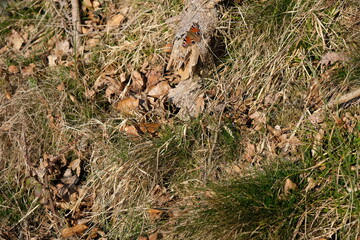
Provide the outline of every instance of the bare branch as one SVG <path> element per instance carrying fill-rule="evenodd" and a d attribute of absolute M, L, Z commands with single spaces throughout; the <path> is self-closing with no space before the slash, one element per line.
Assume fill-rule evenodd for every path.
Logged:
<path fill-rule="evenodd" d="M 80 33 L 81 33 L 80 18 L 79 4 L 78 0 L 71 0 L 72 16 L 73 29 L 74 35 L 73 33 L 74 41 L 73 39 L 74 44 L 74 48 L 77 53 L 81 44 Z"/>

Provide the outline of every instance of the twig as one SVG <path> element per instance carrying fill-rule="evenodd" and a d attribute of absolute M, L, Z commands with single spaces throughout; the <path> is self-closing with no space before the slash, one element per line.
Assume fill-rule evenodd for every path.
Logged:
<path fill-rule="evenodd" d="M 360 88 L 356 89 L 356 90 L 342 96 L 336 99 L 332 100 L 327 104 L 324 106 L 327 108 L 332 108 L 336 106 L 347 102 L 356 98 L 360 97 Z"/>
<path fill-rule="evenodd" d="M 41 25 L 46 17 L 47 17 L 49 10 L 46 10 L 46 11 L 43 15 L 38 23 L 34 29 L 35 29 L 35 34 L 29 39 L 24 47 L 23 46 L 22 52 L 25 53 L 32 44 L 40 35 L 44 33 L 44 30 L 39 30 L 40 25 Z"/>
<path fill-rule="evenodd" d="M 81 42 L 80 36 L 81 30 L 80 21 L 80 17 L 79 4 L 78 0 L 71 0 L 72 15 L 72 19 L 74 36 L 74 48 L 76 52 L 78 52 Z"/>
<path fill-rule="evenodd" d="M 327 109 L 332 108 L 336 106 L 347 102 L 356 98 L 360 97 L 360 88 L 356 90 L 342 96 L 334 100 L 331 100 L 328 104 L 324 105 L 326 106 L 319 111 L 322 111 L 327 108 Z M 305 116 L 305 112 L 304 112 L 298 122 L 294 130 L 289 138 L 290 139 L 295 136 L 296 133 Z M 285 148 L 284 146 L 285 152 L 289 150 L 288 149 L 290 145 L 289 141 L 285 146 Z"/>
<path fill-rule="evenodd" d="M 203 183 L 206 184 L 207 180 L 207 176 L 208 166 L 210 165 L 215 148 L 218 140 L 218 134 L 220 130 L 220 127 L 222 119 L 223 113 L 224 113 L 226 104 L 225 103 L 220 113 L 217 127 L 215 131 L 213 143 L 210 150 L 208 157 L 205 159 L 204 174 Z"/>

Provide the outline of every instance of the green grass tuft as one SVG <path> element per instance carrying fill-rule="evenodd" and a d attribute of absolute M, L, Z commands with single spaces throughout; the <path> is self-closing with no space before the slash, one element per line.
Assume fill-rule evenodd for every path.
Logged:
<path fill-rule="evenodd" d="M 358 147 L 360 143 L 360 136 L 346 131 L 333 124 L 327 130 L 321 145 L 317 149 L 314 156 L 313 143 L 303 152 L 303 160 L 298 162 L 288 162 L 282 161 L 263 166 L 257 170 L 251 171 L 241 177 L 220 182 L 209 184 L 195 204 L 190 213 L 177 230 L 187 239 L 293 239 L 298 239 L 320 237 L 333 237 L 343 239 L 355 239 L 360 223 L 360 209 L 359 170 L 354 170 L 354 166 L 360 166 L 360 151 Z M 288 178 L 298 185 L 299 190 L 295 190 L 288 194 L 284 193 L 284 182 Z M 309 189 L 309 179 L 313 179 L 316 185 Z M 359 132 L 360 126 L 358 123 L 354 132 Z M 323 168 L 313 166 L 320 162 Z"/>

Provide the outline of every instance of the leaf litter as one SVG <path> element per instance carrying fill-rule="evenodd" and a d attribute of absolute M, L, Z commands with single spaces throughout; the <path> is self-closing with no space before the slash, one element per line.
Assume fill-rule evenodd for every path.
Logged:
<path fill-rule="evenodd" d="M 198 62 L 199 54 L 195 47 L 184 66 L 175 72 L 164 71 L 165 66 L 161 64 L 145 63 L 140 69 L 121 72 L 112 65 L 103 68 L 98 74 L 93 86 L 86 89 L 86 97 L 93 100 L 95 96 L 103 95 L 120 115 L 143 120 L 124 124 L 117 129 L 123 133 L 137 137 L 146 135 L 156 137 L 158 131 L 166 120 L 160 112 L 165 112 L 164 103 L 176 106 L 181 111 L 172 115 L 185 120 L 199 116 L 206 108 L 205 99 L 209 94 L 195 81 L 190 80 L 193 74 L 193 69 Z M 53 208 L 48 198 L 53 198 L 54 204 L 57 209 L 73 211 L 73 216 L 69 221 L 71 225 L 62 230 L 63 237 L 81 235 L 89 229 L 86 212 L 91 212 L 92 200 L 95 196 L 90 194 L 82 185 L 84 181 L 82 164 L 85 160 L 80 156 L 76 156 L 74 160 L 63 153 L 55 156 L 44 153 L 42 162 L 34 169 L 36 173 L 34 177 L 38 179 L 40 188 L 36 192 L 48 209 Z M 230 102 L 233 111 L 229 111 L 224 114 L 240 126 L 252 131 L 266 130 L 269 134 L 265 147 L 258 146 L 256 142 L 238 143 L 245 144 L 243 158 L 249 162 L 257 162 L 256 156 L 267 150 L 267 155 L 274 156 L 289 142 L 295 147 L 300 145 L 300 141 L 287 130 L 278 126 L 272 127 L 268 124 L 269 120 L 265 108 L 278 102 L 284 97 L 282 92 L 266 95 L 263 108 L 259 106 L 252 108 L 256 100 L 249 98 L 245 101 Z M 83 7 L 89 18 L 83 28 L 83 33 L 89 37 L 85 42 L 88 51 L 99 44 L 104 33 L 115 32 L 127 19 L 128 8 L 123 11 L 118 11 L 114 8 L 108 15 L 99 17 L 98 11 L 102 7 L 100 1 L 83 0 Z M 68 66 L 72 64 L 71 56 L 74 52 L 69 39 L 65 39 L 56 34 L 48 43 L 49 53 L 47 57 L 49 66 L 54 67 L 59 65 Z M 157 184 L 151 197 L 151 207 L 148 211 L 149 218 L 155 221 L 169 218 L 171 210 L 171 203 L 175 197 L 171 195 L 169 190 Z M 18 51 L 27 43 L 28 36 L 21 31 L 12 30 L 8 43 L 11 48 Z M 307 97 L 315 111 L 321 106 L 323 97 L 318 83 L 314 82 Z M 327 65 L 347 61 L 346 55 L 340 53 L 330 52 L 323 56 L 318 64 Z M 34 74 L 36 64 L 30 64 L 20 69 L 14 65 L 9 66 L 8 71 L 13 74 L 21 73 L 22 77 L 28 77 Z M 347 115 L 338 119 L 338 123 L 350 131 L 354 131 L 354 116 Z M 298 188 L 290 179 L 286 179 L 283 189 L 285 196 Z M 49 115 L 49 126 L 54 129 L 59 129 L 56 116 Z M 317 186 L 313 179 L 308 179 L 307 192 Z M 241 166 L 233 165 L 230 170 L 238 174 L 242 171 Z M 158 239 L 158 233 L 152 233 L 143 239 Z M 172 44 L 167 44 L 164 48 L 164 52 L 171 52 Z M 323 118 L 315 118 L 313 124 L 323 124 Z M 58 91 L 64 91 L 64 85 L 58 85 Z M 2 131 L 7 131 L 12 128 L 4 125 Z M 101 236 L 99 229 L 91 232 Z M 2 51 L 9 51 L 4 46 Z M 219 103 L 220 110 L 224 103 Z M 322 141 L 320 132 L 319 141 Z M 134 44 L 132 49 L 137 48 Z"/>

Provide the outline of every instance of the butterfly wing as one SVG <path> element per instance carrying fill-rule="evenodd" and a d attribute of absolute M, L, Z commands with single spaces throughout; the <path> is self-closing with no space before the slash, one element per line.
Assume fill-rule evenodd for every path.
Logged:
<path fill-rule="evenodd" d="M 182 46 L 186 48 L 186 47 L 194 45 L 195 43 L 200 41 L 201 39 L 199 25 L 196 23 L 194 23 L 190 29 L 187 33 L 187 34 L 184 39 L 183 42 Z"/>
<path fill-rule="evenodd" d="M 194 33 L 198 35 L 200 35 L 200 29 L 198 23 L 194 23 L 190 29 L 189 31 L 190 33 Z"/>

